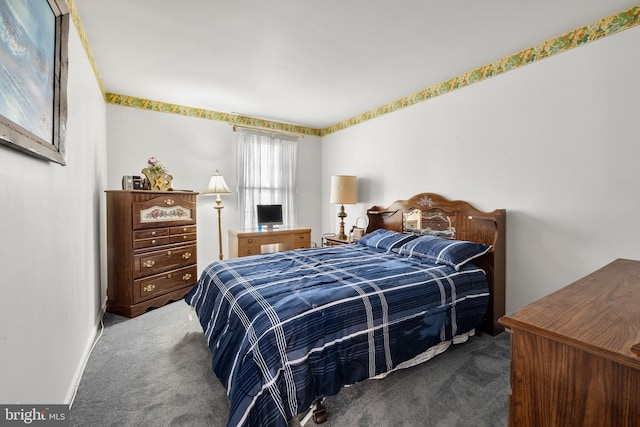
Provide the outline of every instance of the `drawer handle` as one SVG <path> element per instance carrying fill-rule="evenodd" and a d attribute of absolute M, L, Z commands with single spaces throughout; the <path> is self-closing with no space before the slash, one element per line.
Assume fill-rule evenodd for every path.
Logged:
<path fill-rule="evenodd" d="M 184 232 L 187 232 L 188 230 L 185 226 L 183 229 Z"/>
<path fill-rule="evenodd" d="M 154 290 L 155 290 L 156 286 L 154 284 L 150 284 L 146 286 L 144 286 L 143 291 L 146 292 L 150 292 Z"/>
<path fill-rule="evenodd" d="M 156 242 L 156 240 L 154 239 L 150 242 L 153 244 L 157 243 Z"/>
<path fill-rule="evenodd" d="M 165 199 L 164 202 L 167 206 L 171 206 L 175 204 L 175 201 L 172 199 Z"/>
<path fill-rule="evenodd" d="M 168 250 L 170 251 L 167 251 L 167 256 L 171 256 L 172 255 L 172 251 Z"/>
<path fill-rule="evenodd" d="M 187 235 L 183 235 L 183 240 L 185 240 L 189 237 Z"/>
<path fill-rule="evenodd" d="M 301 240 L 305 238 L 305 235 L 300 235 L 299 237 Z"/>
<path fill-rule="evenodd" d="M 251 243 L 254 241 L 251 239 L 246 240 L 249 242 L 247 243 Z"/>
<path fill-rule="evenodd" d="M 155 261 L 153 260 L 149 260 L 145 262 L 144 261 L 143 266 L 149 268 L 154 266 L 155 265 Z"/>
<path fill-rule="evenodd" d="M 187 252 L 183 254 L 182 257 L 184 259 L 188 259 L 192 256 L 191 253 Z"/>
<path fill-rule="evenodd" d="M 250 248 L 247 252 L 247 254 L 252 255 L 253 253 L 253 252 Z"/>
<path fill-rule="evenodd" d="M 167 279 L 171 279 L 172 278 L 172 274 L 170 273 L 169 272 L 166 276 Z"/>
<path fill-rule="evenodd" d="M 156 234 L 155 230 L 154 232 L 153 230 L 151 233 L 152 236 L 155 236 Z"/>
<path fill-rule="evenodd" d="M 192 275 L 189 273 L 187 273 L 181 278 L 186 281 L 187 280 L 191 279 Z"/>

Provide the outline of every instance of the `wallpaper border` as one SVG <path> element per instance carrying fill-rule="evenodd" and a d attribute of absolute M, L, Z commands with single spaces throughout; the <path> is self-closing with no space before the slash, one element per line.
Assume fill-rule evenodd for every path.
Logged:
<path fill-rule="evenodd" d="M 321 135 L 324 136 L 356 125 L 364 122 L 450 92 L 538 61 L 633 27 L 640 24 L 640 3 L 621 12 L 586 25 L 559 36 L 500 59 L 492 63 L 477 68 L 417 92 L 338 123 L 322 130 Z"/>
<path fill-rule="evenodd" d="M 105 96 L 105 89 L 94 58 L 91 50 L 82 24 L 74 1 L 72 0 L 67 0 L 67 4 L 69 9 L 71 19 L 75 27 L 88 60 L 96 78 L 98 85 L 103 96 Z"/>
<path fill-rule="evenodd" d="M 320 136 L 322 130 L 291 124 L 261 119 L 235 114 L 221 112 L 152 100 L 112 93 L 105 93 L 105 101 L 110 104 L 136 108 L 152 111 L 182 115 L 197 118 L 221 121 L 234 125 L 253 127 L 262 128 L 260 129 L 307 135 Z"/>
<path fill-rule="evenodd" d="M 73 0 L 67 0 L 71 16 L 106 103 L 111 104 L 154 111 L 225 122 L 238 125 L 262 128 L 266 130 L 281 131 L 322 137 L 445 94 L 535 62 L 634 27 L 640 24 L 640 3 L 634 6 L 523 50 L 416 92 L 322 129 L 313 128 L 204 109 L 106 92 L 76 8 Z"/>

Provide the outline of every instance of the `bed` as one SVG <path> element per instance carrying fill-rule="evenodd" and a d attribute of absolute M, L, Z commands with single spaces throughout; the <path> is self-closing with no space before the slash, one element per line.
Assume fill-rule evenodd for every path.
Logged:
<path fill-rule="evenodd" d="M 463 342 L 478 329 L 495 335 L 502 330 L 497 320 L 504 312 L 505 211 L 482 212 L 463 201 L 452 201 L 433 193 L 421 193 L 407 200 L 400 200 L 385 208 L 375 206 L 367 211 L 369 221 L 365 236 L 353 244 L 287 251 L 214 262 L 204 270 L 198 282 L 184 299 L 196 312 L 213 355 L 212 367 L 226 389 L 230 402 L 229 426 L 284 426 L 325 397 L 337 395 L 342 387 L 370 378 L 380 378 L 392 371 L 420 363 L 446 350 L 451 343 Z M 323 421 L 324 407 L 318 406 L 318 420 Z"/>

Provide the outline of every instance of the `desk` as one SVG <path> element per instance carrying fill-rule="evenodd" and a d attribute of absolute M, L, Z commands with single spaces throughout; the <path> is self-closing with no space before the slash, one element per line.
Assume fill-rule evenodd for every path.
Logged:
<path fill-rule="evenodd" d="M 636 353 L 640 339 L 640 262 L 618 259 L 584 278 L 499 320 L 502 325 L 511 330 L 511 394 L 509 398 L 509 427 L 533 426 L 640 426 L 640 354 Z"/>
<path fill-rule="evenodd" d="M 292 249 L 307 248 L 311 246 L 311 228 L 284 227 L 273 229 L 246 229 L 242 230 L 232 229 L 228 230 L 229 244 L 229 257 L 232 258 Z"/>

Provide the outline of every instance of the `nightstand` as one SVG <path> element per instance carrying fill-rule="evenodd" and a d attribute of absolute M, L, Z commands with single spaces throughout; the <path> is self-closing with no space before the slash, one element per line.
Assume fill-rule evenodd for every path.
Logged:
<path fill-rule="evenodd" d="M 341 239 L 339 238 L 335 235 L 325 235 L 327 236 L 323 236 L 324 244 L 324 246 L 334 246 L 348 244 L 355 243 L 348 239 Z"/>

